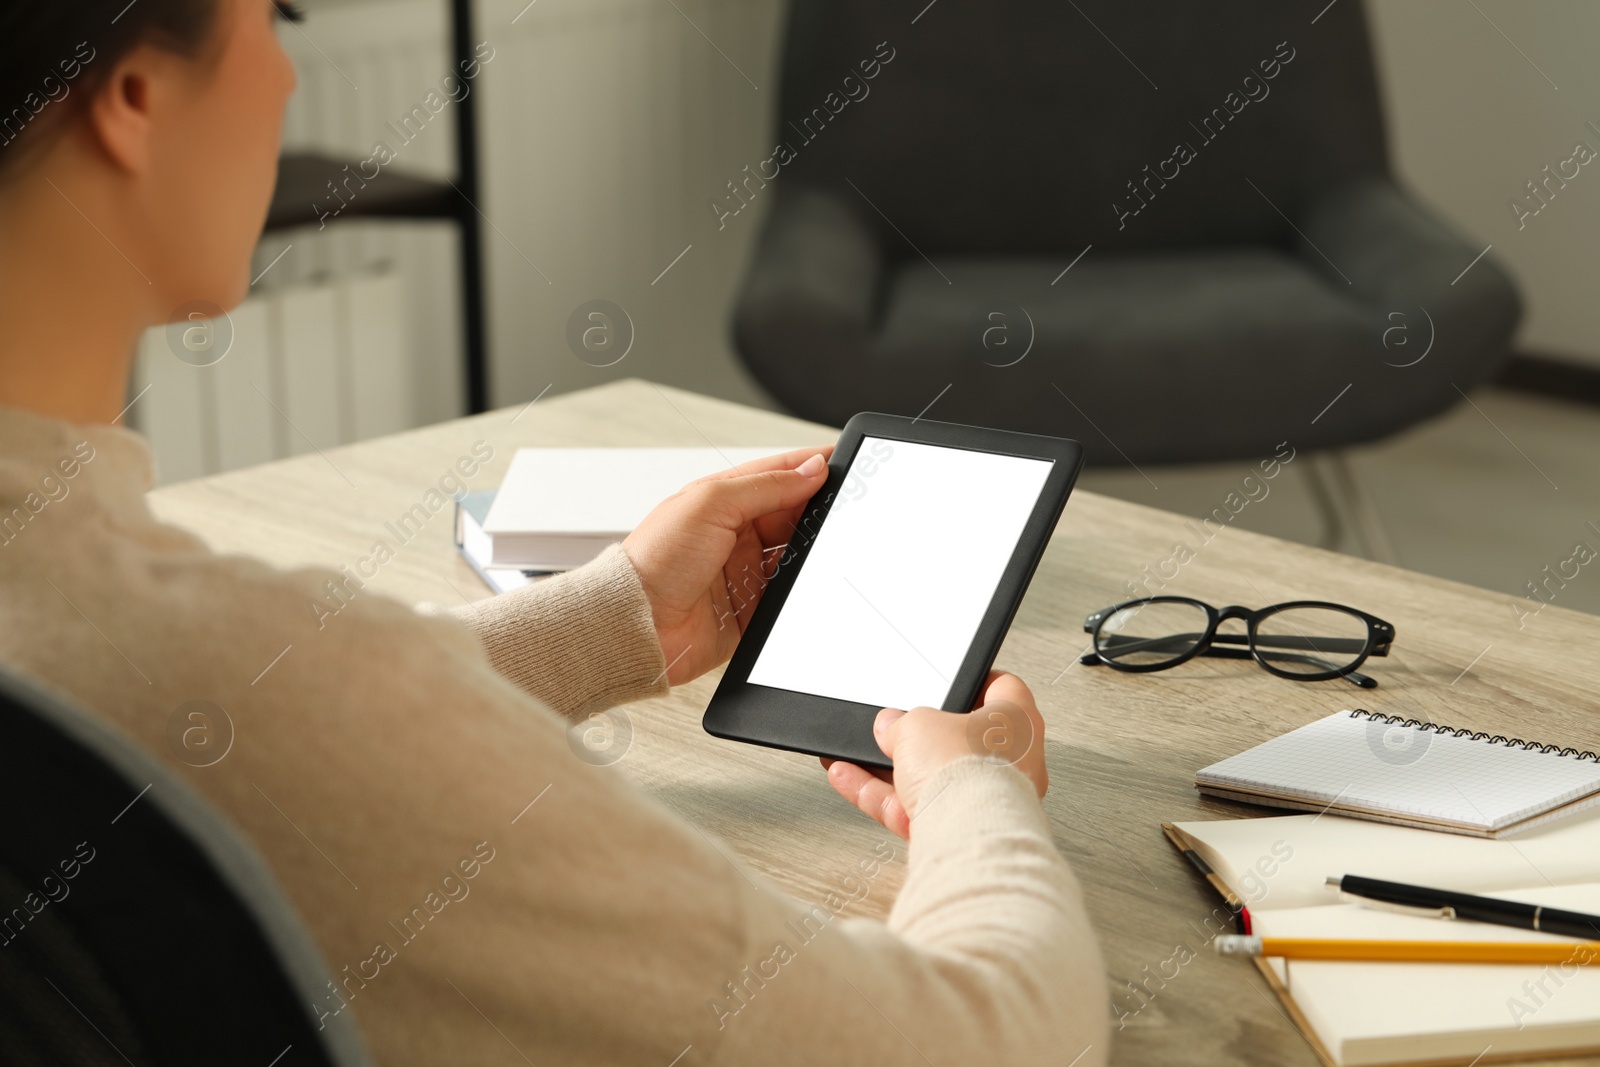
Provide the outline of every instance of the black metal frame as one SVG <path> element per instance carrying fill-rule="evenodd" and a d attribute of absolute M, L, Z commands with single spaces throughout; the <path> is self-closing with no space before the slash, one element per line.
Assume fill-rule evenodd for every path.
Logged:
<path fill-rule="evenodd" d="M 1235 605 L 1219 609 L 1202 601 L 1187 597 L 1160 596 L 1134 599 L 1093 613 L 1085 618 L 1084 630 L 1093 636 L 1095 650 L 1080 657 L 1080 665 L 1104 665 L 1129 673 L 1146 673 L 1176 667 L 1200 655 L 1210 655 L 1228 658 L 1252 658 L 1266 670 L 1278 676 L 1300 681 L 1318 681 L 1342 677 L 1363 688 L 1376 688 L 1378 681 L 1356 671 L 1371 656 L 1386 656 L 1395 635 L 1393 625 L 1370 614 L 1348 606 L 1324 601 L 1291 601 L 1253 610 Z M 1357 658 L 1341 668 L 1315 672 L 1293 672 L 1274 666 L 1263 657 L 1258 646 L 1258 627 L 1262 621 L 1284 611 L 1301 608 L 1317 608 L 1342 612 L 1363 620 L 1367 627 L 1367 637 Z M 1133 664 L 1116 661 L 1101 653 L 1101 631 L 1107 621 L 1123 610 L 1153 603 L 1178 603 L 1200 608 L 1208 617 L 1208 626 L 1188 651 L 1166 662 L 1150 664 Z M 1236 619 L 1246 623 L 1246 635 L 1220 634 L 1218 628 L 1222 622 Z M 1319 651 L 1310 638 L 1303 638 L 1310 649 Z M 1248 648 L 1226 647 L 1243 643 Z"/>
<path fill-rule="evenodd" d="M 477 205 L 480 198 L 480 182 L 476 101 L 477 93 L 475 89 L 459 102 L 455 126 L 458 176 L 455 185 L 460 199 L 458 203 L 461 250 L 465 383 L 468 414 L 478 414 L 488 409 L 489 391 L 481 215 Z M 451 0 L 451 40 L 457 70 L 464 70 L 471 61 L 474 46 L 472 0 Z"/>
<path fill-rule="evenodd" d="M 479 137 L 476 88 L 454 103 L 456 175 L 452 181 L 423 178 L 389 167 L 380 188 L 351 202 L 339 215 L 365 219 L 442 219 L 456 223 L 460 241 L 464 395 L 468 415 L 484 412 L 489 404 L 485 278 L 480 200 Z M 278 184 L 264 230 L 269 232 L 319 221 L 313 202 L 325 195 L 326 183 L 346 177 L 355 162 L 314 153 L 295 153 L 280 158 Z M 450 33 L 454 70 L 465 71 L 473 61 L 473 0 L 450 0 Z"/>

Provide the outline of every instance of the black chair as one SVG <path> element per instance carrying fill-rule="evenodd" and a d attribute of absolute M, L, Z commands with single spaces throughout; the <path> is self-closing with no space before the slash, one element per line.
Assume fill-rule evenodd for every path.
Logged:
<path fill-rule="evenodd" d="M 8 821 L 0 845 L 0 1061 L 20 1067 L 66 1064 L 115 1067 L 223 1063 L 264 1067 L 364 1067 L 369 1061 L 349 1013 L 319 1021 L 314 1005 L 325 1002 L 330 973 L 265 866 L 221 817 L 159 762 L 101 721 L 15 673 L 0 671 L 0 797 Z"/>
<path fill-rule="evenodd" d="M 1365 17 L 1357 0 L 1242 0 L 1202 5 L 1133 0 L 1010 0 L 997 4 L 891 5 L 863 0 L 804 0 L 790 6 L 776 136 L 790 151 L 749 171 L 721 211 L 764 197 L 772 205 L 735 309 L 735 344 L 755 377 L 795 414 L 837 425 L 859 410 L 878 410 L 1079 438 L 1092 462 L 1133 464 L 1260 459 L 1285 439 L 1300 452 L 1375 440 L 1443 411 L 1499 367 L 1521 308 L 1508 276 L 1399 189 L 1391 178 Z M 883 41 L 889 58 L 869 81 L 861 75 Z"/>

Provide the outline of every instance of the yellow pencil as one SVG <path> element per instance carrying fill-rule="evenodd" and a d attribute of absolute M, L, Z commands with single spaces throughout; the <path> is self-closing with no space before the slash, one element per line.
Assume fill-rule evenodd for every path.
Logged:
<path fill-rule="evenodd" d="M 1469 963 L 1590 965 L 1600 963 L 1600 941 L 1544 942 L 1451 942 L 1441 941 L 1281 938 L 1235 935 L 1219 935 L 1214 940 L 1216 951 L 1222 955 L 1317 960 L 1439 962 Z"/>

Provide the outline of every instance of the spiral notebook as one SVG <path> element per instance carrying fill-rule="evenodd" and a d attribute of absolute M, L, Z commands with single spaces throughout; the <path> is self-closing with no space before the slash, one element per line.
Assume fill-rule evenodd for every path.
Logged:
<path fill-rule="evenodd" d="M 1600 756 L 1593 752 L 1421 722 L 1357 709 L 1333 714 L 1196 772 L 1196 787 L 1204 794 L 1274 807 L 1330 813 L 1478 837 L 1497 837 L 1519 833 L 1600 803 Z"/>

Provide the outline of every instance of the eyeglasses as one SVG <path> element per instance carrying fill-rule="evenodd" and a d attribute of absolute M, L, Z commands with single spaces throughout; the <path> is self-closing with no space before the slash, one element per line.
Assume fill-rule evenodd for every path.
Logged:
<path fill-rule="evenodd" d="M 1378 681 L 1355 671 L 1369 656 L 1386 656 L 1395 634 L 1393 625 L 1353 608 L 1321 601 L 1296 601 L 1253 610 L 1234 605 L 1218 609 L 1200 601 L 1178 597 L 1150 597 L 1127 602 L 1088 615 L 1083 628 L 1094 637 L 1094 651 L 1080 657 L 1081 665 L 1103 664 L 1126 672 L 1150 672 L 1174 667 L 1200 655 L 1254 659 L 1270 673 L 1295 680 L 1312 681 L 1342 677 L 1363 688 L 1376 688 Z M 1220 623 L 1237 619 L 1245 622 L 1246 634 L 1218 633 Z"/>

